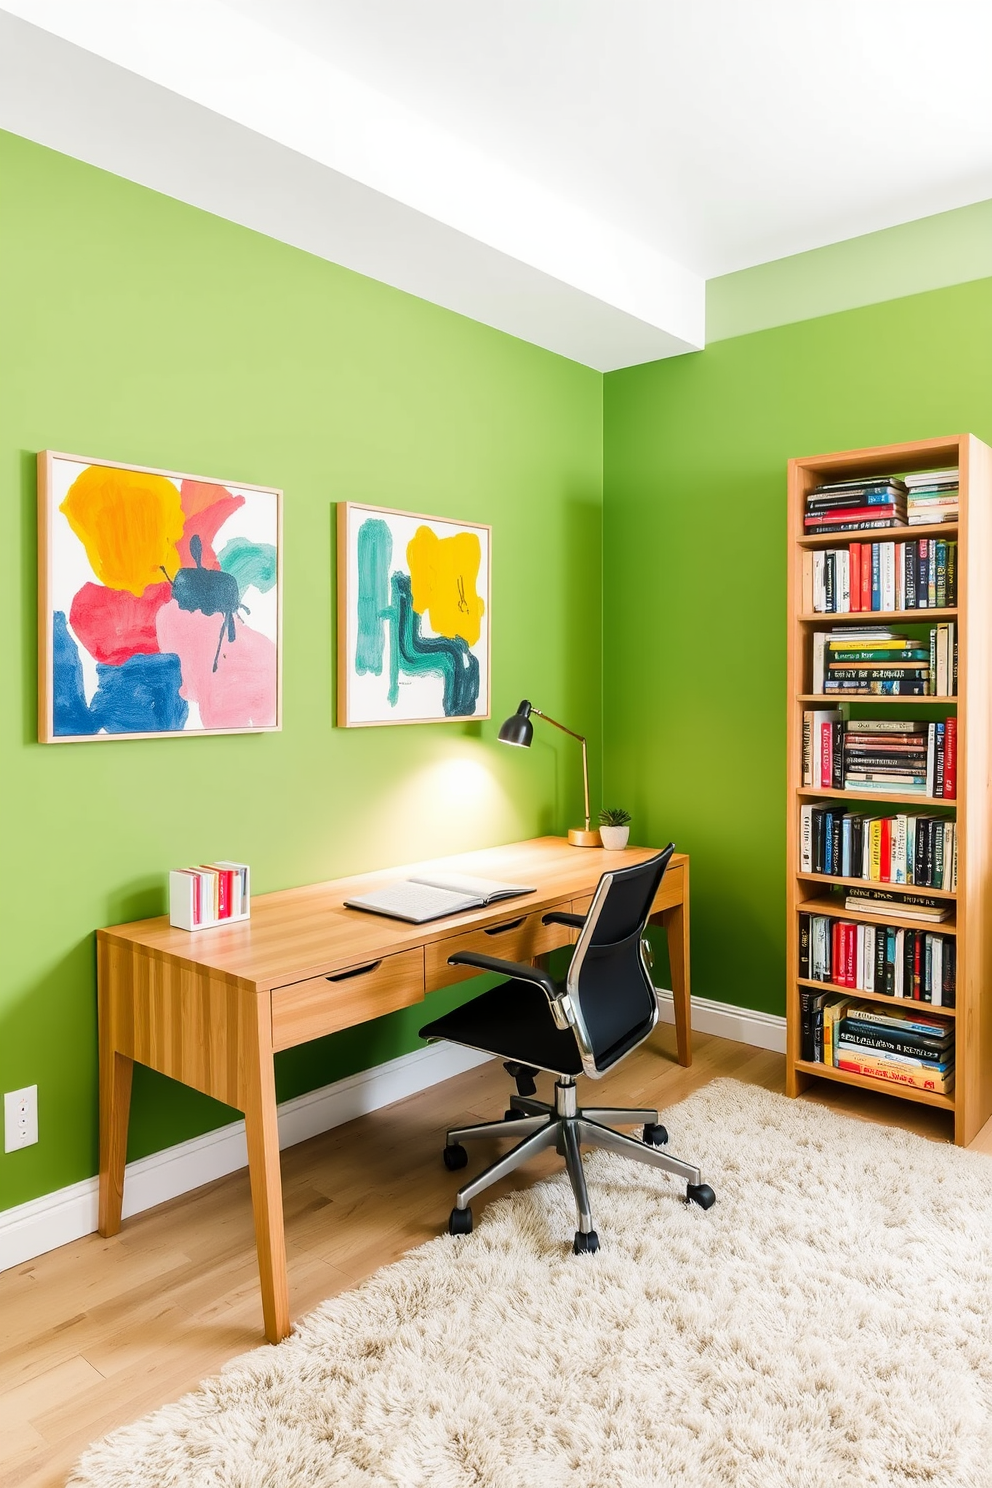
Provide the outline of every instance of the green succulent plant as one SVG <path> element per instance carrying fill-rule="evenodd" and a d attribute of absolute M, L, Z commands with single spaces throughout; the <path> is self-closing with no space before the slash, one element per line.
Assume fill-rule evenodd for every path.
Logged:
<path fill-rule="evenodd" d="M 602 808 L 599 813 L 599 820 L 601 825 L 609 827 L 620 827 L 630 824 L 631 816 L 629 812 L 622 808 Z"/>

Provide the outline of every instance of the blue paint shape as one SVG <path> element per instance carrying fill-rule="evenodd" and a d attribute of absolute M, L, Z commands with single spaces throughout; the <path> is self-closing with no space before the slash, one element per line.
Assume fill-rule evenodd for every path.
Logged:
<path fill-rule="evenodd" d="M 98 685 L 90 710 L 96 727 L 109 733 L 164 732 L 178 731 L 184 729 L 188 715 L 188 704 L 180 695 L 182 680 L 180 657 L 174 653 L 135 654 L 119 666 L 97 664 Z"/>
<path fill-rule="evenodd" d="M 180 657 L 173 653 L 136 654 L 118 666 L 97 664 L 98 685 L 91 704 L 86 703 L 79 651 L 69 630 L 64 612 L 56 611 L 53 616 L 53 733 L 58 737 L 86 736 L 99 733 L 170 732 L 185 728 L 189 710 L 187 702 L 179 695 L 182 681 Z"/>
<path fill-rule="evenodd" d="M 93 718 L 85 698 L 82 666 L 77 645 L 69 631 L 65 612 L 55 611 L 53 615 L 53 663 L 52 680 L 53 702 L 53 731 L 57 738 L 96 734 L 99 726 Z"/>
<path fill-rule="evenodd" d="M 362 523 L 357 533 L 357 559 L 358 581 L 355 668 L 357 675 L 382 675 L 385 638 L 384 621 L 391 615 L 388 572 L 392 554 L 392 537 L 387 523 L 379 518 L 369 518 Z"/>
<path fill-rule="evenodd" d="M 277 574 L 277 555 L 275 545 L 254 542 L 239 536 L 230 539 L 218 555 L 218 560 L 223 571 L 233 576 L 237 583 L 240 597 L 251 587 L 255 587 L 261 593 L 266 593 L 275 585 Z"/>
<path fill-rule="evenodd" d="M 480 664 L 463 637 L 424 637 L 421 633 L 421 617 L 413 608 L 410 574 L 395 571 L 391 580 L 393 601 L 389 617 L 391 634 L 389 703 L 395 707 L 399 694 L 399 670 L 414 676 L 429 674 L 440 675 L 443 680 L 443 709 L 446 717 L 474 716 L 480 687 Z"/>
<path fill-rule="evenodd" d="M 240 608 L 250 613 L 246 607 L 241 605 L 238 582 L 234 575 L 220 570 L 208 570 L 201 567 L 202 541 L 197 533 L 190 538 L 189 548 L 195 564 L 195 568 L 180 568 L 172 582 L 172 596 L 180 609 L 189 612 L 199 611 L 206 615 L 221 614 L 223 618 L 212 668 L 216 673 L 226 630 L 228 642 L 232 644 L 236 641 L 235 615 Z"/>

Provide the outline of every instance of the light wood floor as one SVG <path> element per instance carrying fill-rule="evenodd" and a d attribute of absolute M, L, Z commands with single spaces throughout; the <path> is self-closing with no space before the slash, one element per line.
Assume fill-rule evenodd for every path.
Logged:
<path fill-rule="evenodd" d="M 231 1357 L 263 1342 L 247 1178 L 243 1171 L 126 1221 L 121 1234 L 108 1241 L 93 1235 L 0 1275 L 0 1483 L 5 1488 L 51 1488 L 61 1484 L 87 1442 L 187 1392 Z M 301 1314 L 433 1236 L 444 1226 L 457 1182 L 439 1161 L 446 1126 L 494 1118 L 505 1106 L 510 1084 L 497 1061 L 283 1152 L 292 1314 Z M 670 1105 L 717 1076 L 731 1076 L 781 1092 L 784 1081 L 783 1057 L 714 1037 L 693 1036 L 694 1062 L 688 1071 L 674 1063 L 674 1030 L 663 1025 L 646 1045 L 596 1088 L 595 1103 Z M 881 1094 L 847 1091 L 820 1081 L 805 1098 L 884 1124 L 901 1124 L 937 1140 L 949 1140 L 949 1122 L 944 1114 Z M 490 1193 L 522 1186 L 556 1167 L 558 1158 L 550 1154 Z M 992 1121 L 972 1146 L 992 1153 Z M 471 1162 L 489 1160 L 482 1144 L 477 1142 Z"/>

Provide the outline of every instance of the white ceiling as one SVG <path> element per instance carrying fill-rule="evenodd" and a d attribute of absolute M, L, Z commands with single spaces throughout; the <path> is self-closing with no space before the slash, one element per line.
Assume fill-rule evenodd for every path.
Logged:
<path fill-rule="evenodd" d="M 13 0 L 0 8 L 0 124 L 603 369 L 700 347 L 706 278 L 992 196 L 992 0 L 486 0 Z"/>
<path fill-rule="evenodd" d="M 707 278 L 992 196 L 992 0 L 485 0 L 227 0 L 228 4 L 401 101 L 424 117 Z"/>

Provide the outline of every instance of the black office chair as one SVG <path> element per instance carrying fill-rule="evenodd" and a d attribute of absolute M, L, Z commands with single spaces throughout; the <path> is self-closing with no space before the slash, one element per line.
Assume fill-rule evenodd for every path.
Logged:
<path fill-rule="evenodd" d="M 581 1073 L 598 1080 L 649 1036 L 658 1019 L 657 997 L 646 962 L 643 937 L 652 904 L 675 845 L 671 845 L 645 863 L 604 873 L 586 916 L 554 912 L 543 916 L 544 924 L 564 924 L 580 930 L 566 980 L 560 984 L 539 968 L 470 952 L 454 953 L 448 962 L 506 974 L 509 979 L 421 1029 L 421 1036 L 429 1040 L 445 1039 L 500 1056 L 518 1086 L 503 1120 L 448 1131 L 443 1157 L 450 1171 L 467 1165 L 466 1138 L 497 1136 L 523 1137 L 515 1147 L 460 1189 L 448 1223 L 451 1235 L 472 1232 L 471 1199 L 539 1152 L 553 1146 L 564 1157 L 576 1202 L 579 1227 L 574 1242 L 575 1253 L 598 1251 L 579 1146 L 598 1146 L 687 1179 L 686 1199 L 707 1210 L 715 1201 L 714 1190 L 700 1182 L 700 1169 L 658 1150 L 669 1138 L 654 1109 L 577 1108 L 576 1077 Z M 537 1100 L 533 1077 L 540 1069 L 556 1074 L 554 1106 Z M 643 1141 L 620 1133 L 606 1124 L 643 1124 Z"/>

